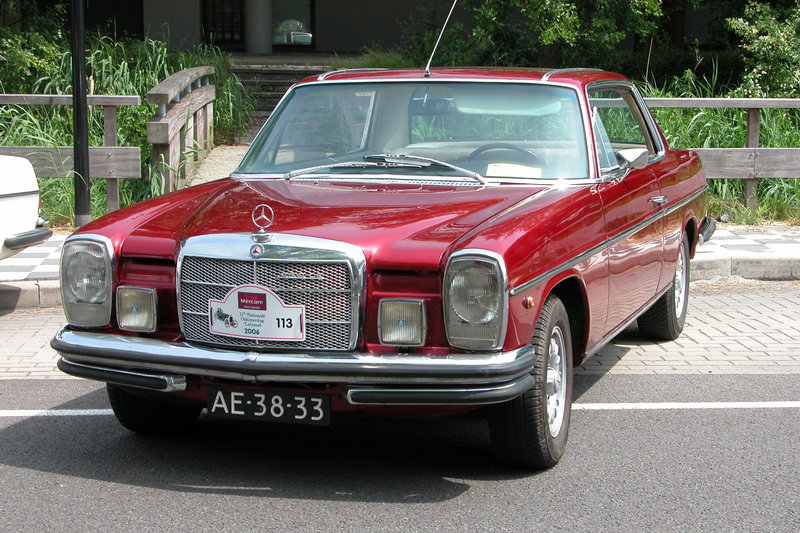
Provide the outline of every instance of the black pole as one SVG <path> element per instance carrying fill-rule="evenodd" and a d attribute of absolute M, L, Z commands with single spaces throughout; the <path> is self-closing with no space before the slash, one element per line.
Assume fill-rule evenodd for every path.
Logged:
<path fill-rule="evenodd" d="M 83 0 L 72 0 L 72 67 L 73 103 L 74 161 L 75 225 L 81 227 L 91 221 L 89 169 L 87 107 L 84 26 L 84 9 Z"/>

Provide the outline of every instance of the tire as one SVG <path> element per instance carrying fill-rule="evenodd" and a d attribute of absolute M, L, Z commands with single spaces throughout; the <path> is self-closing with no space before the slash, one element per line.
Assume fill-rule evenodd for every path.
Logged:
<path fill-rule="evenodd" d="M 669 341 L 677 339 L 680 335 L 684 327 L 688 308 L 690 273 L 689 264 L 689 243 L 688 236 L 684 234 L 680 247 L 675 272 L 671 286 L 649 309 L 638 318 L 638 325 L 640 333 L 649 339 L 661 341 Z"/>
<path fill-rule="evenodd" d="M 566 448 L 571 415 L 573 354 L 569 319 L 565 308 L 559 297 L 551 296 L 545 301 L 531 341 L 537 357 L 533 371 L 535 387 L 513 400 L 492 407 L 489 417 L 490 434 L 494 453 L 500 461 L 513 467 L 540 469 L 550 468 L 558 463 Z"/>
<path fill-rule="evenodd" d="M 123 388 L 107 383 L 106 388 L 113 412 L 122 426 L 134 432 L 152 436 L 175 435 L 183 433 L 193 424 L 202 411 L 201 407 L 178 405 L 154 399 L 150 397 L 136 395 Z"/>

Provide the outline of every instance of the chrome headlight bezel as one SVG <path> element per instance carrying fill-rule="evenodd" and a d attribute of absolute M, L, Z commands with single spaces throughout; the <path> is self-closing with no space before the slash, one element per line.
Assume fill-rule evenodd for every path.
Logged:
<path fill-rule="evenodd" d="M 68 322 L 72 326 L 90 328 L 100 328 L 110 324 L 113 304 L 113 291 L 115 266 L 113 247 L 110 240 L 106 236 L 90 234 L 81 234 L 68 237 L 65 241 L 62 250 L 60 262 L 60 281 L 63 309 Z M 79 255 L 84 256 L 80 260 Z"/>
<path fill-rule="evenodd" d="M 446 333 L 451 346 L 468 350 L 492 350 L 501 348 L 505 340 L 508 317 L 509 283 L 504 260 L 499 254 L 486 250 L 466 249 L 454 253 L 449 259 L 444 273 L 443 284 L 443 308 Z"/>

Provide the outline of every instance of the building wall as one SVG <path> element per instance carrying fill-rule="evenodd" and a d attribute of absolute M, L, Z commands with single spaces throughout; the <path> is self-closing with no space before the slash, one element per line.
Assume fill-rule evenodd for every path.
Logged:
<path fill-rule="evenodd" d="M 410 19 L 421 17 L 420 6 L 428 6 L 430 2 L 421 0 L 409 1 L 387 0 L 349 0 L 345 2 L 338 0 L 315 0 L 315 50 L 325 52 L 359 52 L 365 47 L 376 46 L 386 48 L 395 47 L 401 43 L 405 27 Z M 443 23 L 452 4 L 451 0 L 438 0 L 437 18 L 441 19 L 438 24 Z M 459 5 L 454 12 L 454 20 L 468 19 L 465 9 Z"/>
<path fill-rule="evenodd" d="M 143 0 L 143 12 L 144 30 L 146 34 L 167 41 L 170 48 L 187 48 L 203 42 L 202 29 L 202 0 Z"/>

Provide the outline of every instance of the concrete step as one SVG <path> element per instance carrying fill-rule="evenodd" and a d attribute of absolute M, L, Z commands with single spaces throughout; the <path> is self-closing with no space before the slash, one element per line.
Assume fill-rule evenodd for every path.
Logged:
<path fill-rule="evenodd" d="M 310 76 L 316 76 L 324 72 L 324 69 L 285 65 L 281 66 L 263 65 L 236 65 L 230 70 L 236 74 L 245 86 L 249 88 L 257 100 L 256 111 L 269 114 L 289 87 L 301 80 Z"/>

